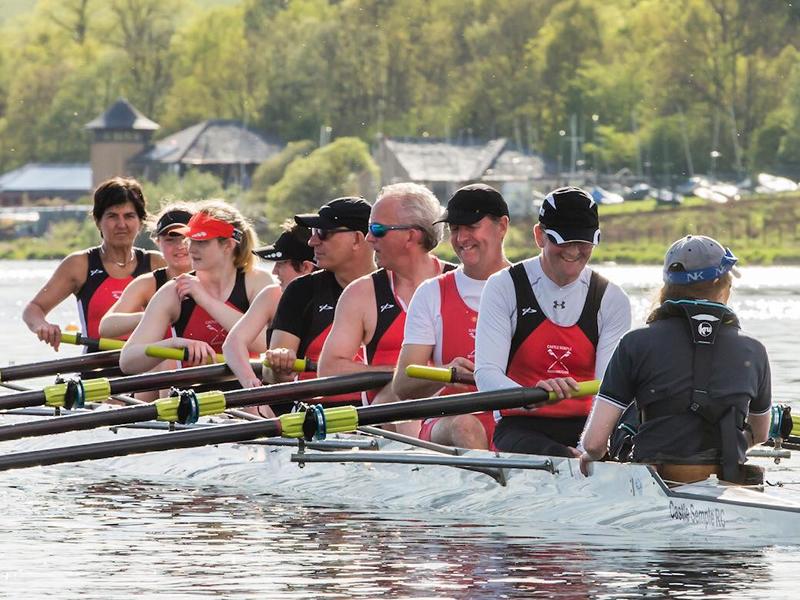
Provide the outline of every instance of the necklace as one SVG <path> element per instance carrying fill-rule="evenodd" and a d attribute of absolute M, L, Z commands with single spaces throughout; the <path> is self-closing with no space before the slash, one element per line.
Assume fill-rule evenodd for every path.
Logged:
<path fill-rule="evenodd" d="M 134 260 L 135 256 L 133 249 L 131 249 L 129 257 L 123 262 L 118 262 L 112 259 L 109 259 L 108 254 L 104 246 L 101 245 L 100 249 L 102 254 L 109 260 L 114 264 L 119 267 L 123 268 L 125 267 Z"/>

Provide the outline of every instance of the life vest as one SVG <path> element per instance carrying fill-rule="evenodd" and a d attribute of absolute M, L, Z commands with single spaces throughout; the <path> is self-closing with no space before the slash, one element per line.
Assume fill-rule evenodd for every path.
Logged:
<path fill-rule="evenodd" d="M 119 298 L 125 288 L 134 278 L 151 270 L 150 255 L 140 248 L 133 248 L 135 254 L 136 266 L 132 274 L 124 278 L 114 278 L 109 275 L 102 262 L 100 246 L 89 249 L 87 253 L 88 261 L 87 277 L 85 282 L 76 294 L 82 329 L 86 336 L 93 338 L 99 338 L 99 325 L 102 318 Z"/>
<path fill-rule="evenodd" d="M 659 462 L 659 456 L 682 456 L 681 462 L 701 464 L 721 464 L 723 480 L 734 482 L 741 480 L 740 465 L 745 462 L 748 444 L 744 433 L 751 398 L 743 393 L 719 397 L 709 387 L 715 344 L 719 331 L 725 327 L 739 328 L 739 322 L 734 313 L 725 305 L 704 301 L 682 300 L 665 302 L 659 309 L 661 318 L 681 318 L 686 324 L 691 336 L 693 356 L 691 389 L 681 392 L 674 390 L 652 390 L 648 393 L 638 394 L 636 400 L 641 424 L 633 438 L 633 457 L 638 462 Z M 676 448 L 675 431 L 680 431 L 682 436 L 697 439 L 700 452 L 695 456 L 685 456 L 685 447 Z"/>
<path fill-rule="evenodd" d="M 205 341 L 218 353 L 222 353 L 222 346 L 228 334 L 226 330 L 189 296 L 181 302 L 181 308 L 179 318 L 172 324 L 172 336 Z M 246 312 L 250 305 L 247 297 L 244 271 L 237 269 L 235 283 L 226 304 L 236 309 L 242 313 Z"/>
<path fill-rule="evenodd" d="M 589 287 L 582 311 L 577 322 L 570 327 L 562 327 L 547 319 L 533 292 L 523 263 L 518 263 L 509 268 L 515 290 L 517 309 L 517 323 L 511 343 L 506 371 L 508 377 L 523 386 L 533 386 L 540 380 L 558 377 L 571 377 L 578 381 L 595 379 L 596 349 L 599 337 L 597 315 L 609 281 L 592 271 Z M 556 404 L 547 406 L 531 411 L 523 409 L 511 409 L 499 411 L 501 416 L 534 416 L 538 418 L 568 418 L 589 416 L 593 396 L 565 399 Z"/>

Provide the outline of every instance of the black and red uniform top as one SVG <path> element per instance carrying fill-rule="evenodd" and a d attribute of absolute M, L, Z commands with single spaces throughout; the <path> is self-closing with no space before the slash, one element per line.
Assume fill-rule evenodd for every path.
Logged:
<path fill-rule="evenodd" d="M 339 284 L 332 272 L 323 270 L 299 277 L 289 283 L 282 295 L 278 305 L 271 329 L 284 331 L 299 338 L 297 357 L 318 361 L 325 341 L 330 332 L 334 318 L 335 309 L 343 289 Z M 360 403 L 360 393 L 328 396 L 323 399 L 324 403 Z M 298 379 L 311 379 L 317 376 L 314 372 L 299 373 Z M 360 352 L 352 359 L 356 362 L 364 363 Z"/>
<path fill-rule="evenodd" d="M 119 298 L 127 285 L 136 277 L 151 271 L 150 256 L 145 250 L 133 247 L 136 263 L 136 267 L 130 276 L 123 278 L 114 278 L 109 275 L 102 262 L 100 246 L 87 249 L 88 267 L 86 281 L 76 293 L 77 303 L 83 331 L 87 337 L 99 338 L 99 325 L 102 318 Z"/>
<path fill-rule="evenodd" d="M 229 332 L 223 327 L 190 297 L 186 297 L 182 302 L 179 318 L 172 324 L 172 336 L 204 341 L 210 345 L 216 353 L 221 353 L 223 344 Z M 235 283 L 226 304 L 236 309 L 242 313 L 246 312 L 250 305 L 247 295 L 245 281 L 245 272 L 237 269 Z"/>

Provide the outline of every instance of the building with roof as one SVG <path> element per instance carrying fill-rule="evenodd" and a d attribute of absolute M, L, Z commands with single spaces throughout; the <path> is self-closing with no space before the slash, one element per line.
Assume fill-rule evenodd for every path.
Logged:
<path fill-rule="evenodd" d="M 0 205 L 8 206 L 19 205 L 25 202 L 53 198 L 75 201 L 90 194 L 93 188 L 91 167 L 88 163 L 74 164 L 59 164 L 30 163 L 0 176 Z"/>
<path fill-rule="evenodd" d="M 227 185 L 235 183 L 247 188 L 253 172 L 260 163 L 281 151 L 283 146 L 276 140 L 269 140 L 235 120 L 207 120 L 187 128 L 156 142 L 131 159 L 131 164 L 148 179 L 156 179 L 165 172 L 170 171 L 182 175 L 189 169 L 197 169 L 214 173 Z"/>
<path fill-rule="evenodd" d="M 508 202 L 513 215 L 530 214 L 535 181 L 545 177 L 545 165 L 541 157 L 520 152 L 511 147 L 506 138 L 474 143 L 457 143 L 427 138 L 397 140 L 383 137 L 379 142 L 373 155 L 381 170 L 382 185 L 405 181 L 412 181 L 428 186 L 443 203 L 459 188 L 470 183 L 483 182 L 498 189 Z"/>

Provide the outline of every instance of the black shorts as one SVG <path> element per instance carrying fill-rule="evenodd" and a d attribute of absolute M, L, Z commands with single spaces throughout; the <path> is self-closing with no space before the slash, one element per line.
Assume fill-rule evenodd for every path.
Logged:
<path fill-rule="evenodd" d="M 495 447 L 500 451 L 515 453 L 573 457 L 567 446 L 576 446 L 585 425 L 586 417 L 563 418 L 543 418 L 520 416 L 502 417 L 497 424 L 493 439 Z"/>

